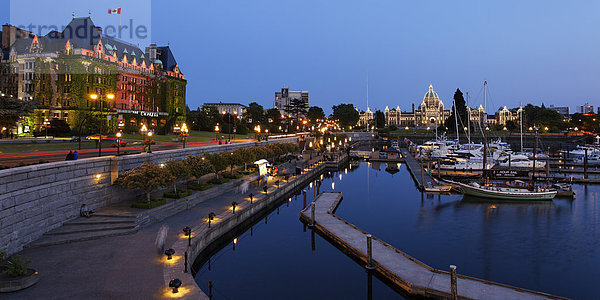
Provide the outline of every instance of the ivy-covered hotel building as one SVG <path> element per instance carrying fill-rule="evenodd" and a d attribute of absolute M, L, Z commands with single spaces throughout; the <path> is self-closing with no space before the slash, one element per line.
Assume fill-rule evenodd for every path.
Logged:
<path fill-rule="evenodd" d="M 186 81 L 169 46 L 159 47 L 152 43 L 143 51 L 137 46 L 103 35 L 101 28 L 95 26 L 89 17 L 73 19 L 61 32 L 52 31 L 42 37 L 11 25 L 3 25 L 0 34 L 1 39 L 0 66 L 0 93 L 22 99 L 34 99 L 37 105 L 34 113 L 18 125 L 18 133 L 41 129 L 45 120 L 60 119 L 67 121 L 72 129 L 87 121 L 92 116 L 98 116 L 102 100 L 102 110 L 106 124 L 114 131 L 118 129 L 127 132 L 137 132 L 143 125 L 157 133 L 166 133 L 171 131 L 185 120 L 186 108 Z M 91 99 L 90 94 L 98 95 L 97 100 Z"/>

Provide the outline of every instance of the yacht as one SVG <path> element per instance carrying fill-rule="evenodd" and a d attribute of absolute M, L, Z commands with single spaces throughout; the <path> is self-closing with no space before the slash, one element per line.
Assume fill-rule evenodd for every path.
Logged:
<path fill-rule="evenodd" d="M 522 168 L 533 169 L 533 161 L 527 155 L 521 154 L 512 154 L 510 155 L 505 155 L 500 157 L 497 161 L 497 165 L 500 167 Z M 546 167 L 546 162 L 542 160 L 536 160 L 535 165 L 535 169 L 542 169 Z"/>

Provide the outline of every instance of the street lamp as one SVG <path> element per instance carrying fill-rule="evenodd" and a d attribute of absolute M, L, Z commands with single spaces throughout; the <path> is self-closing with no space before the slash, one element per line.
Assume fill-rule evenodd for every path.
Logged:
<path fill-rule="evenodd" d="M 231 114 L 229 114 L 228 115 L 226 111 L 222 111 L 222 114 L 225 115 L 226 113 L 228 116 L 228 119 L 229 123 L 228 121 L 229 126 L 231 126 Z M 228 137 L 229 141 L 231 137 L 231 127 L 230 127 L 229 127 Z"/>
<path fill-rule="evenodd" d="M 234 111 L 234 116 L 235 114 L 234 121 L 234 126 L 233 130 L 234 136 L 234 141 L 236 137 L 236 122 L 238 111 L 236 111 L 238 110 Z"/>
<path fill-rule="evenodd" d="M 181 133 L 183 144 L 183 149 L 185 149 L 186 137 L 187 136 L 189 131 L 187 127 L 186 123 L 183 123 L 181 129 Z"/>
<path fill-rule="evenodd" d="M 117 140 L 117 155 L 120 155 L 120 145 L 122 133 L 121 132 L 117 132 L 116 134 Z"/>
<path fill-rule="evenodd" d="M 98 156 L 101 156 L 102 142 L 102 129 L 104 121 L 103 118 L 103 102 L 101 96 L 102 95 L 95 94 L 91 94 L 89 95 L 92 101 L 99 100 L 100 102 L 100 120 L 101 118 L 99 133 L 99 138 L 98 147 L 99 153 L 98 151 Z M 106 99 L 109 100 L 113 100 L 114 98 L 114 94 L 110 93 L 106 95 Z"/>
<path fill-rule="evenodd" d="M 46 140 L 48 137 L 47 130 L 48 132 L 48 127 L 50 123 L 48 119 L 46 118 L 45 118 L 43 123 L 45 128 L 45 136 Z"/>
<path fill-rule="evenodd" d="M 215 126 L 215 140 L 217 140 L 217 135 L 219 131 L 219 124 L 218 122 Z"/>
<path fill-rule="evenodd" d="M 151 138 L 153 134 L 152 130 L 151 132 L 150 130 L 147 134 L 149 139 L 148 146 L 148 153 L 152 153 L 151 148 Z"/>

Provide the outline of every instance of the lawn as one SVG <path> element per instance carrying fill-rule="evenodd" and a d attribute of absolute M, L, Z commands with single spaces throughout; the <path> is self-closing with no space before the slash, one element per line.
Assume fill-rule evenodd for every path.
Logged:
<path fill-rule="evenodd" d="M 187 142 L 197 142 L 215 140 L 215 133 L 206 131 L 190 131 L 189 135 L 186 139 Z M 150 138 L 158 142 L 181 142 L 179 135 L 154 135 Z M 123 137 L 124 139 L 137 140 L 142 140 L 145 138 L 140 134 L 124 134 Z M 254 134 L 249 135 L 247 134 L 241 135 L 236 133 L 236 139 L 254 138 Z M 228 137 L 228 134 L 224 133 L 221 133 L 220 136 Z M 233 138 L 233 135 L 230 136 Z"/>

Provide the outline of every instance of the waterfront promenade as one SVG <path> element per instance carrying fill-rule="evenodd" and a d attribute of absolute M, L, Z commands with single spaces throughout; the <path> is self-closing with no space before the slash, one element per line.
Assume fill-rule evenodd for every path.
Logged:
<path fill-rule="evenodd" d="M 231 203 L 235 201 L 246 207 L 249 192 L 255 195 L 254 201 L 259 201 L 263 198 L 262 187 L 252 186 L 245 194 L 240 194 L 235 187 L 220 195 L 202 200 L 198 205 L 145 227 L 132 234 L 64 244 L 25 249 L 19 253 L 31 259 L 31 266 L 39 272 L 40 279 L 37 284 L 25 290 L 8 294 L 13 299 L 135 299 L 172 298 L 164 280 L 165 254 L 157 252 L 154 244 L 158 230 L 164 223 L 170 227 L 165 248 L 172 247 L 175 243 L 182 240 L 182 228 L 202 222 L 211 211 L 220 217 L 231 216 Z M 268 194 L 286 186 L 282 181 L 278 189 L 274 180 L 270 180 Z M 291 169 L 296 165 L 292 163 L 285 166 Z"/>
<path fill-rule="evenodd" d="M 451 280 L 448 272 L 434 269 L 415 259 L 386 243 L 373 237 L 372 242 L 372 251 L 373 267 L 376 271 L 395 285 L 408 293 L 413 295 L 437 298 L 451 298 Z M 342 200 L 342 194 L 338 192 L 323 192 L 315 199 L 313 212 L 311 206 L 301 211 L 300 215 L 303 222 L 311 225 L 314 213 L 315 229 L 320 233 L 352 257 L 361 261 L 364 265 L 368 264 L 367 233 L 348 222 L 334 215 L 335 210 Z M 470 299 L 563 299 L 555 296 L 461 275 L 457 275 L 457 293 L 459 298 Z"/>

